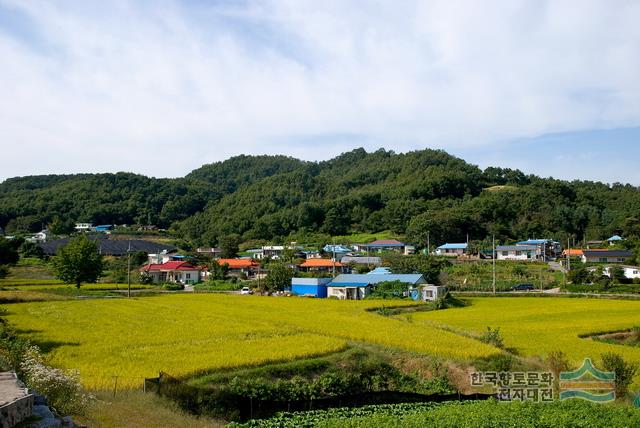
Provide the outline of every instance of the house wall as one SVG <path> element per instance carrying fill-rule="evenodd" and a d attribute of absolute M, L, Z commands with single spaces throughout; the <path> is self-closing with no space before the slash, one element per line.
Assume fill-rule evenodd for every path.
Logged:
<path fill-rule="evenodd" d="M 506 251 L 502 251 L 496 250 L 496 260 L 533 260 L 529 257 L 530 251 L 518 251 L 512 250 Z M 516 254 L 519 252 L 521 254 Z M 506 255 L 503 253 L 507 253 Z"/>
<path fill-rule="evenodd" d="M 291 288 L 291 292 L 296 295 L 312 295 L 319 298 L 327 298 L 327 287 L 324 285 L 312 285 L 292 284 Z"/>
<path fill-rule="evenodd" d="M 630 258 L 626 257 L 610 257 L 590 256 L 588 257 L 584 255 L 582 257 L 582 262 L 585 263 L 589 262 L 590 263 L 624 263 Z"/>
<path fill-rule="evenodd" d="M 348 295 L 346 287 L 333 287 L 329 286 L 327 289 L 327 297 L 336 297 L 342 300 L 346 300 Z M 351 300 L 360 300 L 367 296 L 370 291 L 370 287 L 358 287 L 354 289 L 358 291 L 357 292 L 355 298 Z M 353 289 L 351 286 L 350 289 Z"/>
<path fill-rule="evenodd" d="M 464 249 L 436 249 L 436 253 L 437 255 L 448 256 L 458 256 L 466 254 Z"/>

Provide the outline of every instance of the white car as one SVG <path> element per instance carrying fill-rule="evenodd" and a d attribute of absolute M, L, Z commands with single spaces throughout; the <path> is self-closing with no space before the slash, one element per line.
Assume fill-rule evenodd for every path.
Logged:
<path fill-rule="evenodd" d="M 253 291 L 248 287 L 244 287 L 240 290 L 240 294 L 244 295 L 248 295 L 253 294 Z"/>

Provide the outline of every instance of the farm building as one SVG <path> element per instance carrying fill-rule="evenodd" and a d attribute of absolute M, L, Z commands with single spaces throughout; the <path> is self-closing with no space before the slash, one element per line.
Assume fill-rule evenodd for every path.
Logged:
<path fill-rule="evenodd" d="M 436 248 L 435 254 L 439 256 L 455 256 L 453 257 L 461 256 L 467 253 L 468 243 L 447 243 Z"/>
<path fill-rule="evenodd" d="M 570 257 L 582 257 L 583 253 L 583 250 L 581 249 L 566 249 L 562 251 L 562 256 L 565 257 L 569 256 Z"/>
<path fill-rule="evenodd" d="M 405 283 L 409 286 L 416 286 L 427 283 L 422 274 L 342 274 L 333 279 L 327 286 L 327 297 L 336 297 L 342 300 L 360 300 L 367 296 L 375 285 L 382 282 L 395 281 L 400 281 Z"/>
<path fill-rule="evenodd" d="M 328 254 L 335 258 L 337 261 L 341 261 L 342 258 L 347 255 L 352 253 L 352 250 L 342 245 L 332 245 L 328 244 L 323 247 L 323 251 Z"/>
<path fill-rule="evenodd" d="M 425 285 L 420 285 L 410 290 L 409 295 L 413 300 L 420 301 L 434 301 L 445 297 L 448 291 L 447 287 L 443 286 L 438 286 L 431 284 L 427 284 Z"/>
<path fill-rule="evenodd" d="M 196 249 L 197 253 L 209 256 L 213 258 L 217 258 L 221 256 L 222 252 L 222 249 L 214 247 L 200 247 Z"/>
<path fill-rule="evenodd" d="M 161 264 L 149 264 L 139 269 L 141 274 L 149 276 L 154 283 L 172 283 L 193 284 L 199 282 L 201 269 L 188 262 L 180 261 L 171 261 Z"/>
<path fill-rule="evenodd" d="M 388 239 L 386 240 L 377 240 L 367 244 L 357 244 L 355 248 L 359 251 L 374 252 L 396 252 L 401 253 L 406 255 L 415 253 L 415 247 L 404 243 L 394 239 Z"/>
<path fill-rule="evenodd" d="M 75 228 L 76 232 L 87 232 L 93 230 L 93 224 L 91 223 L 76 223 Z"/>
<path fill-rule="evenodd" d="M 327 298 L 327 285 L 331 280 L 331 278 L 292 278 L 291 283 L 291 290 L 292 294 L 300 296 L 305 296 L 321 298 Z"/>
<path fill-rule="evenodd" d="M 583 250 L 582 261 L 584 263 L 625 263 L 633 256 L 632 252 L 625 250 Z"/>
<path fill-rule="evenodd" d="M 380 257 L 355 256 L 346 256 L 342 258 L 341 263 L 346 264 L 364 265 L 371 266 L 380 266 L 382 262 Z"/>
<path fill-rule="evenodd" d="M 175 251 L 175 247 L 162 243 L 144 240 L 121 240 L 111 239 L 106 235 L 87 235 L 88 239 L 97 241 L 98 247 L 98 251 L 102 254 L 108 256 L 122 256 L 127 254 L 130 249 L 131 254 L 141 251 L 151 254 L 158 254 L 164 251 L 171 252 Z M 69 242 L 69 238 L 54 240 L 39 244 L 46 255 L 55 255 L 58 249 Z"/>
<path fill-rule="evenodd" d="M 504 245 L 502 246 L 496 246 L 496 260 L 535 260 L 538 247 L 534 245 Z"/>
<path fill-rule="evenodd" d="M 341 263 L 328 259 L 316 258 L 318 259 L 307 259 L 297 267 L 302 271 L 311 272 L 328 272 L 345 273 L 348 269 L 348 267 Z"/>

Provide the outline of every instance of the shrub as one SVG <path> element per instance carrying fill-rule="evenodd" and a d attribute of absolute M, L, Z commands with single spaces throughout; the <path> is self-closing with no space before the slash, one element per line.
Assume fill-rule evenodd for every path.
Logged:
<path fill-rule="evenodd" d="M 504 349 L 504 343 L 499 327 L 494 329 L 488 326 L 487 331 L 482 334 L 479 339 L 483 342 L 496 347 L 500 349 Z"/>
<path fill-rule="evenodd" d="M 616 397 L 621 398 L 625 396 L 632 381 L 634 376 L 638 369 L 638 365 L 628 362 L 626 362 L 621 355 L 610 352 L 601 355 L 603 369 L 607 371 L 614 372 L 616 376 L 615 387 Z"/>
<path fill-rule="evenodd" d="M 495 355 L 475 360 L 474 365 L 478 371 L 487 371 L 504 372 L 509 371 L 513 367 L 515 362 L 515 358 L 511 355 L 504 353 Z"/>
<path fill-rule="evenodd" d="M 3 278 L 7 276 L 9 272 L 9 268 L 5 265 L 0 265 L 0 278 Z"/>
<path fill-rule="evenodd" d="M 184 290 L 184 285 L 180 283 L 166 283 L 162 285 L 162 287 L 163 289 L 173 291 Z"/>
<path fill-rule="evenodd" d="M 31 345 L 22 357 L 20 368 L 26 383 L 31 387 L 47 397 L 50 404 L 61 414 L 82 414 L 93 397 L 90 395 L 82 393 L 80 384 L 77 375 L 67 374 L 61 370 L 44 365 L 43 359 L 37 347 Z"/>

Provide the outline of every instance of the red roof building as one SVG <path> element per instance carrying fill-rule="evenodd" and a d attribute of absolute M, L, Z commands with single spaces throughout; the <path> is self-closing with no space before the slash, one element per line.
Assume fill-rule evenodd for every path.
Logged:
<path fill-rule="evenodd" d="M 189 262 L 183 261 L 170 261 L 162 264 L 149 264 L 141 268 L 140 269 L 141 274 L 149 277 L 155 283 L 164 283 L 168 282 L 172 283 L 193 284 L 200 281 L 200 274 L 201 268 L 193 265 Z"/>

